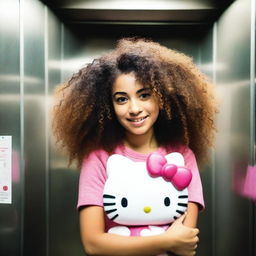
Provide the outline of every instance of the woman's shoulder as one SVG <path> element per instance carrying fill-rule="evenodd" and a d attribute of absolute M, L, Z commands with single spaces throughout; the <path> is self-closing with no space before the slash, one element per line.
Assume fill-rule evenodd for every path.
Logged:
<path fill-rule="evenodd" d="M 91 162 L 105 162 L 109 156 L 109 153 L 103 149 L 96 149 L 98 150 L 94 150 L 89 153 L 89 154 L 84 157 L 82 165 L 87 164 Z"/>

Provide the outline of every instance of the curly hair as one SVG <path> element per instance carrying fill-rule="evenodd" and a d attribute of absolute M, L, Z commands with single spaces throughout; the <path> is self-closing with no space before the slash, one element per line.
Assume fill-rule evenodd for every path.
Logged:
<path fill-rule="evenodd" d="M 214 136 L 216 131 L 215 122 L 215 116 L 217 112 L 217 106 L 213 86 L 208 80 L 198 69 L 190 57 L 149 40 L 138 38 L 125 38 L 118 41 L 116 48 L 81 69 L 65 84 L 57 88 L 56 95 L 59 99 L 54 108 L 53 129 L 57 139 L 68 153 L 70 162 L 77 159 L 80 166 L 84 157 L 94 150 L 103 149 L 110 153 L 114 151 L 115 147 L 122 143 L 125 135 L 124 129 L 117 120 L 112 103 L 112 87 L 118 75 L 133 72 L 138 80 L 144 85 L 148 85 L 160 103 L 160 113 L 154 126 L 155 136 L 159 145 L 167 148 L 171 145 L 186 145 L 192 149 L 196 156 L 198 162 L 202 162 L 207 158 L 208 150 L 213 144 Z"/>

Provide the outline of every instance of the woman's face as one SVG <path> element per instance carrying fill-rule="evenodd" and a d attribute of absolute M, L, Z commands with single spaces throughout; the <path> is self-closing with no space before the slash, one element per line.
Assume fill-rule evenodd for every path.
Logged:
<path fill-rule="evenodd" d="M 115 113 L 120 124 L 124 127 L 127 133 L 134 135 L 153 135 L 153 126 L 157 119 L 159 114 L 159 106 L 157 98 L 153 95 L 150 88 L 141 84 L 135 77 L 134 73 L 129 73 L 127 74 L 120 74 L 115 81 L 113 85 L 112 92 L 112 100 L 114 108 Z"/>

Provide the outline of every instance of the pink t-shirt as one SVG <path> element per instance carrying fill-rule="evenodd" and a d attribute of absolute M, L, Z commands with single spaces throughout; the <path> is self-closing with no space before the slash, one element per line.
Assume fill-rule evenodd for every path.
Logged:
<path fill-rule="evenodd" d="M 102 150 L 98 150 L 91 153 L 83 162 L 80 175 L 79 186 L 78 204 L 77 205 L 78 209 L 83 206 L 94 205 L 103 207 L 103 191 L 105 182 L 107 178 L 106 171 L 106 165 L 109 155 L 106 151 Z M 172 152 L 179 152 L 183 155 L 185 162 L 185 166 L 192 171 L 192 179 L 190 184 L 188 187 L 188 201 L 198 203 L 200 209 L 205 208 L 204 203 L 202 187 L 200 176 L 198 168 L 194 154 L 188 147 L 182 146 L 177 147 L 168 149 L 168 153 L 165 148 L 160 148 L 156 151 L 161 154 L 166 155 Z M 114 153 L 122 155 L 128 158 L 133 161 L 138 162 L 146 161 L 149 154 L 144 154 L 136 152 L 125 146 L 121 145 L 115 149 Z M 115 225 L 112 221 L 110 221 L 105 215 L 106 230 Z"/>

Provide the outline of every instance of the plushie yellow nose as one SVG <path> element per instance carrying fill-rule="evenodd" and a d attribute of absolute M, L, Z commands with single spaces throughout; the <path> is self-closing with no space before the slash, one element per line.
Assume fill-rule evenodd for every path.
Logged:
<path fill-rule="evenodd" d="M 147 213 L 151 212 L 151 207 L 147 206 L 144 207 L 144 212 Z"/>

